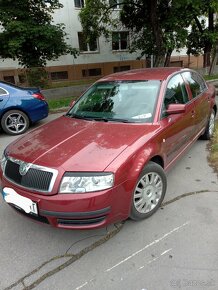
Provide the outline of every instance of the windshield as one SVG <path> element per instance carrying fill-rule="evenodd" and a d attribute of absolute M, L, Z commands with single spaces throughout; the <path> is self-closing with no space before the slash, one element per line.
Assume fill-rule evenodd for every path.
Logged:
<path fill-rule="evenodd" d="M 160 81 L 154 80 L 150 80 L 148 81 L 130 81 L 108 82 L 100 82 L 95 84 L 81 97 L 67 114 L 68 116 L 78 118 L 90 119 L 108 121 L 149 123 L 153 121 L 155 107 L 160 85 Z"/>

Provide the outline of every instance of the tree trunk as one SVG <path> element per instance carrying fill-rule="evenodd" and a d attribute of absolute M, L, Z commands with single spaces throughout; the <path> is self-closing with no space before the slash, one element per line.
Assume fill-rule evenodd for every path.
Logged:
<path fill-rule="evenodd" d="M 154 67 L 163 67 L 164 65 L 165 59 L 165 55 L 158 54 L 155 56 Z"/>
<path fill-rule="evenodd" d="M 206 67 L 210 67 L 211 63 L 211 57 L 212 45 L 211 41 L 208 40 L 205 44 L 204 53 L 204 62 L 203 66 Z M 209 32 L 214 32 L 214 12 L 213 8 L 209 6 L 208 13 L 208 26 Z"/>
<path fill-rule="evenodd" d="M 154 36 L 155 54 L 155 58 L 154 65 L 155 67 L 164 66 L 165 52 L 163 38 L 163 34 L 161 28 L 159 24 L 158 17 L 158 10 L 157 8 L 158 4 L 158 0 L 149 0 L 148 7 L 150 11 L 149 15 L 150 15 L 151 28 Z"/>
<path fill-rule="evenodd" d="M 164 67 L 169 67 L 171 58 L 172 51 L 170 48 L 167 52 L 167 53 L 165 58 Z"/>
<path fill-rule="evenodd" d="M 211 59 L 211 50 L 212 48 L 210 44 L 209 43 L 205 45 L 203 59 L 203 67 L 205 68 L 210 66 L 211 62 L 210 57 Z"/>
<path fill-rule="evenodd" d="M 210 66 L 209 75 L 213 75 L 214 73 L 214 69 L 216 65 L 218 58 L 218 44 L 217 42 L 215 49 L 214 55 Z"/>

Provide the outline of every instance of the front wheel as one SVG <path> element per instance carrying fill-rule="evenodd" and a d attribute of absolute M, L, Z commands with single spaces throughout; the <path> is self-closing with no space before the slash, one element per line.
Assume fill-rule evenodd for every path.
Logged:
<path fill-rule="evenodd" d="M 157 211 L 162 202 L 164 198 L 167 186 L 167 180 L 163 168 L 159 165 L 153 162 L 149 162 L 143 170 L 140 175 L 133 193 L 131 211 L 130 218 L 134 220 L 141 220 L 146 218 L 150 216 Z"/>
<path fill-rule="evenodd" d="M 29 119 L 27 115 L 23 112 L 18 110 L 10 110 L 4 114 L 1 120 L 1 126 L 5 133 L 12 135 L 16 135 L 24 133 L 28 128 L 29 126 Z"/>

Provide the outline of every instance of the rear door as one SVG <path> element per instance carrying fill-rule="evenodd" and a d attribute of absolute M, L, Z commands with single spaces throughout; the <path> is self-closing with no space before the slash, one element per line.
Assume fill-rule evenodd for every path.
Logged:
<path fill-rule="evenodd" d="M 190 92 L 194 101 L 195 109 L 195 119 L 194 117 L 195 125 L 195 134 L 197 135 L 202 132 L 207 124 L 210 111 L 210 96 L 208 92 L 207 86 L 205 82 L 201 76 L 196 72 L 192 71 L 186 71 L 188 72 L 183 72 L 182 74 L 187 83 L 189 84 Z"/>
<path fill-rule="evenodd" d="M 6 91 L 8 90 L 6 90 L 0 86 L 0 115 L 3 110 L 9 98 L 9 93 Z"/>

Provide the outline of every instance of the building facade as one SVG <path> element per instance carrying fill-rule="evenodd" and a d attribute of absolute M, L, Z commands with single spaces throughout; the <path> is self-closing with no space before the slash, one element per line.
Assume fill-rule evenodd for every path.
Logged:
<path fill-rule="evenodd" d="M 55 23 L 64 23 L 66 27 L 66 31 L 68 35 L 68 41 L 73 47 L 78 49 L 80 52 L 79 56 L 75 58 L 71 55 L 62 56 L 56 61 L 49 61 L 46 68 L 51 81 L 71 81 L 76 80 L 98 78 L 111 73 L 121 71 L 149 66 L 149 65 L 145 58 L 137 61 L 139 54 L 135 53 L 130 54 L 128 50 L 129 45 L 131 45 L 128 31 L 124 30 L 120 31 L 113 31 L 111 39 L 107 40 L 102 36 L 91 43 L 86 44 L 83 39 L 82 28 L 78 17 L 80 10 L 83 6 L 85 0 L 60 0 L 64 7 L 54 12 L 53 18 Z M 0 79 L 15 83 L 22 83 L 21 75 L 24 73 L 17 61 L 7 60 L 0 60 Z M 173 53 L 170 66 L 180 66 L 197 68 L 201 68 L 203 64 L 202 57 L 196 57 L 192 56 L 188 58 L 184 50 L 179 53 Z"/>

